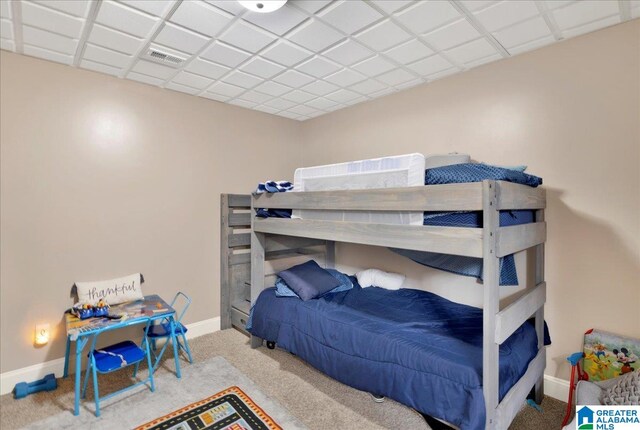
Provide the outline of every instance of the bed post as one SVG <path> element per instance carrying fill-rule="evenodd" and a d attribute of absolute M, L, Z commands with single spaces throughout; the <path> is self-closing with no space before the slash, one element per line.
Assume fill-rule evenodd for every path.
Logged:
<path fill-rule="evenodd" d="M 325 264 L 326 268 L 335 268 L 335 243 L 336 242 L 327 240 L 325 246 Z"/>
<path fill-rule="evenodd" d="M 486 180 L 482 182 L 483 188 L 483 282 L 484 286 L 483 315 L 483 391 L 485 403 L 486 416 L 485 429 L 493 429 L 497 427 L 497 407 L 499 403 L 499 346 L 496 342 L 496 315 L 499 311 L 499 259 L 496 254 L 497 233 L 499 225 L 499 212 L 497 208 L 497 186 L 496 181 Z"/>
<path fill-rule="evenodd" d="M 544 265 L 545 253 L 545 246 L 544 242 L 536 246 L 535 251 L 535 283 L 538 285 L 546 280 L 544 273 L 545 269 Z M 537 335 L 538 350 L 544 349 L 544 304 L 535 312 L 535 327 Z M 544 372 L 535 385 L 535 402 L 540 405 L 544 396 Z M 544 209 L 540 209 L 536 211 L 535 222 L 545 222 Z M 546 354 L 545 356 L 545 362 L 542 369 L 546 368 Z"/>
<path fill-rule="evenodd" d="M 254 200 L 252 196 L 251 209 L 251 280 L 251 305 L 254 305 L 259 295 L 264 290 L 265 276 L 264 266 L 265 260 L 265 234 L 255 232 L 254 225 L 255 219 Z M 262 345 L 262 338 L 251 335 L 251 348 L 257 348 Z"/>

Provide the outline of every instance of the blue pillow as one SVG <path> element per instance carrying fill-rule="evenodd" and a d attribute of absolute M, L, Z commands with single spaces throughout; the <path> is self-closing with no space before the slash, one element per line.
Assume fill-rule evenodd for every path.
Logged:
<path fill-rule="evenodd" d="M 294 292 L 304 301 L 310 300 L 316 298 L 337 287 L 340 285 L 340 281 L 333 276 L 326 270 L 322 268 L 312 259 L 307 262 L 282 271 L 277 274 L 287 285 L 290 289 Z"/>
<path fill-rule="evenodd" d="M 329 291 L 323 295 L 345 291 L 349 290 L 353 288 L 353 283 L 350 277 L 334 269 L 326 269 L 330 274 L 340 281 L 340 285 Z M 297 294 L 288 287 L 285 281 L 278 277 L 275 284 L 276 289 L 275 294 L 278 297 L 294 297 L 299 298 Z"/>

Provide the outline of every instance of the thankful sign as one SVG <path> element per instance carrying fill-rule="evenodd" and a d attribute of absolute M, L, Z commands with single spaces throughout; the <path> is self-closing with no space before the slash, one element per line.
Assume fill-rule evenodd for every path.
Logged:
<path fill-rule="evenodd" d="M 108 305 L 113 305 L 125 302 L 137 300 L 143 298 L 141 286 L 143 276 L 139 273 L 123 277 L 109 280 L 92 282 L 76 282 L 77 292 L 79 303 L 85 303 L 94 305 L 103 299 Z"/>

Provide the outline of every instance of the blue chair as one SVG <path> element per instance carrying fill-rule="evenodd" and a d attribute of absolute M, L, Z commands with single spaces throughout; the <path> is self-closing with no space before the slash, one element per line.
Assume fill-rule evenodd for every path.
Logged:
<path fill-rule="evenodd" d="M 95 348 L 98 336 L 119 326 L 113 328 L 109 327 L 96 333 L 93 339 L 90 350 L 88 355 L 89 359 L 82 390 L 82 398 L 86 397 L 89 375 L 91 372 L 93 379 L 93 386 L 96 409 L 95 413 L 96 417 L 100 417 L 100 401 L 105 400 L 119 394 L 149 382 L 151 391 L 155 392 L 155 386 L 153 376 L 153 370 L 148 338 L 144 337 L 140 346 L 129 340 L 125 341 L 99 349 Z M 128 366 L 135 365 L 133 376 L 136 377 L 139 364 L 146 359 L 149 370 L 148 378 L 102 397 L 99 396 L 98 378 L 98 374 L 107 374 L 121 369 Z M 143 319 L 132 323 L 131 325 L 146 323 L 146 330 L 150 325 L 151 319 Z"/>
<path fill-rule="evenodd" d="M 154 370 L 156 369 L 169 343 L 171 336 L 171 330 L 168 318 L 164 318 L 159 324 L 151 325 L 145 329 L 145 335 L 149 338 L 154 356 Z M 189 363 L 193 363 L 191 352 L 186 336 L 188 329 L 181 322 L 183 317 L 191 303 L 191 298 L 182 292 L 178 292 L 175 296 L 170 305 L 174 309 L 179 298 L 182 297 L 183 307 L 176 320 L 174 329 L 175 337 L 178 347 L 186 353 L 188 358 Z M 165 339 L 165 342 L 160 352 L 156 355 L 157 347 L 157 339 Z"/>

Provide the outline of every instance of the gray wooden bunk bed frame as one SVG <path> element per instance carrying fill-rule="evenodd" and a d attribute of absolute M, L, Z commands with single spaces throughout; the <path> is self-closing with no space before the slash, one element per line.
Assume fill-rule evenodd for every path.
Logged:
<path fill-rule="evenodd" d="M 251 217 L 251 302 L 254 303 L 265 286 L 265 262 L 274 249 L 272 243 L 286 237 L 290 239 L 287 244 L 292 249 L 308 246 L 308 239 L 323 241 L 325 247 L 326 265 L 331 268 L 335 262 L 335 241 L 483 258 L 483 391 L 485 403 L 487 429 L 507 429 L 531 390 L 535 389 L 535 400 L 540 404 L 543 396 L 543 374 L 546 364 L 544 341 L 544 305 L 546 298 L 546 285 L 544 279 L 544 243 L 546 239 L 546 224 L 544 220 L 546 197 L 544 189 L 500 181 L 487 180 L 482 182 L 385 189 L 296 192 L 254 195 L 251 202 L 252 210 L 256 208 L 279 209 L 303 209 L 349 211 L 483 211 L 483 228 L 478 228 L 380 224 L 355 222 Z M 538 353 L 529 364 L 525 373 L 499 402 L 499 346 L 533 314 L 538 342 Z M 535 285 L 528 287 L 518 299 L 500 310 L 499 279 L 499 257 L 534 248 Z M 505 227 L 499 227 L 499 210 L 536 210 L 536 218 L 534 223 Z M 262 345 L 263 339 L 252 336 L 250 345 L 255 348 Z"/>

